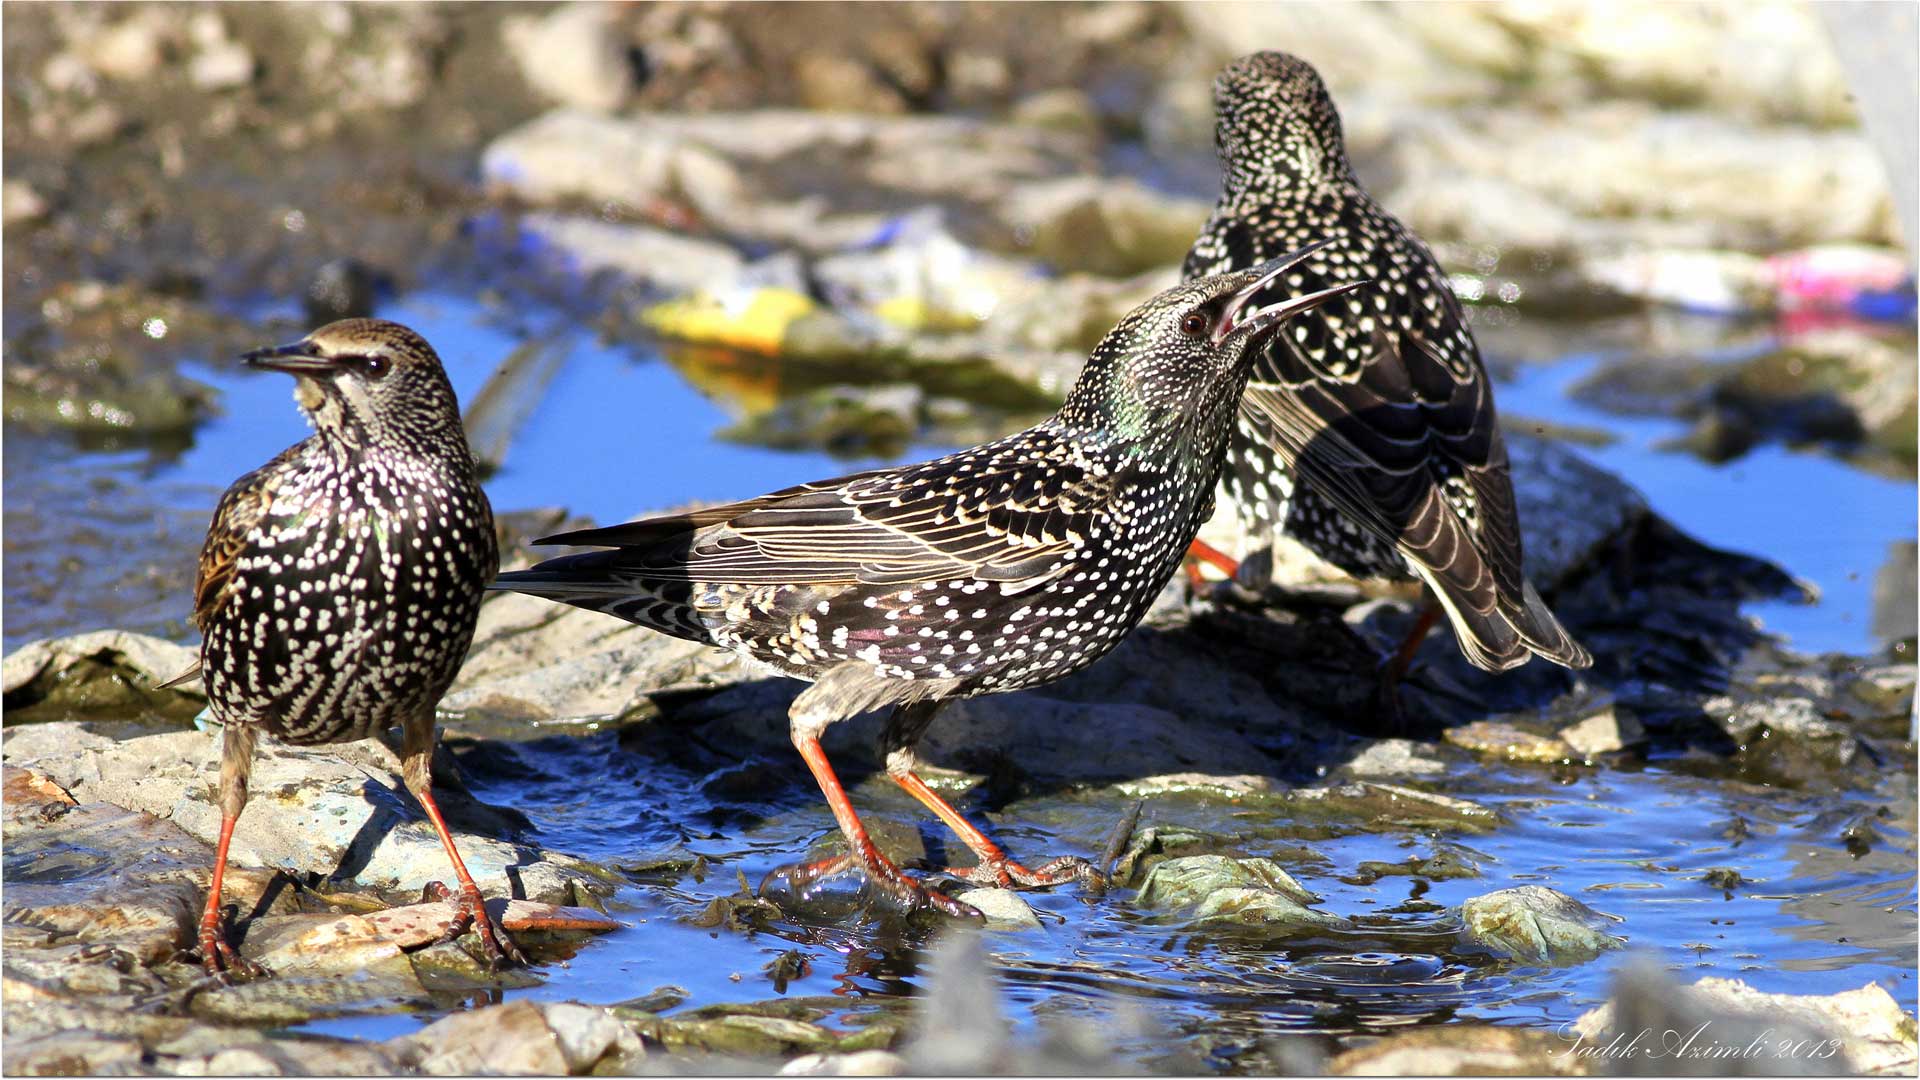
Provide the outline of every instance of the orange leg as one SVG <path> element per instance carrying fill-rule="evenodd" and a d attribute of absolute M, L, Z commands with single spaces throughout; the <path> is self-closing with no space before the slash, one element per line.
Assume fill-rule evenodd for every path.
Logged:
<path fill-rule="evenodd" d="M 1383 669 L 1383 682 L 1389 688 L 1396 687 L 1404 676 L 1419 648 L 1436 623 L 1441 611 L 1439 604 L 1429 598 L 1413 627 Z"/>
<path fill-rule="evenodd" d="M 1008 857 L 1001 848 L 976 828 L 910 769 L 889 772 L 893 780 L 936 814 L 978 857 L 978 865 L 964 870 L 949 868 L 947 872 L 976 884 L 1006 887 L 1046 887 L 1076 880 L 1100 881 L 1103 877 L 1089 861 L 1076 856 L 1063 856 L 1041 866 L 1039 870 L 1030 870 Z"/>
<path fill-rule="evenodd" d="M 1230 580 L 1238 574 L 1239 563 L 1202 540 L 1195 538 L 1190 544 L 1187 554 L 1188 558 L 1207 562 L 1223 572 Z M 1197 579 L 1198 566 L 1191 566 L 1189 573 Z"/>
<path fill-rule="evenodd" d="M 223 815 L 209 887 L 208 898 L 198 930 L 198 941 L 202 964 L 207 973 L 223 983 L 230 981 L 230 972 L 247 977 L 257 977 L 265 974 L 265 970 L 239 956 L 226 940 L 221 923 L 221 902 L 225 869 L 227 864 L 232 833 L 237 821 L 237 815 Z"/>
<path fill-rule="evenodd" d="M 446 940 L 456 938 L 470 926 L 477 931 L 490 967 L 497 968 L 509 962 L 522 966 L 527 966 L 527 959 L 508 935 L 497 929 L 486 911 L 480 890 L 466 868 L 429 788 L 423 785 L 415 794 L 431 821 L 452 863 L 460 889 L 461 914 L 447 932 Z"/>
<path fill-rule="evenodd" d="M 911 880 L 876 848 L 856 814 L 815 735 L 795 729 L 792 741 L 807 764 L 820 788 L 853 855 L 865 868 L 870 885 L 908 909 L 930 906 L 955 917 L 979 919 L 977 910 Z"/>

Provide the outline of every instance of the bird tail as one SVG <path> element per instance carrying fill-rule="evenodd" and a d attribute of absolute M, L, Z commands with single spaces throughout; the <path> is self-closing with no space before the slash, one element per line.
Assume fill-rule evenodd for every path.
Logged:
<path fill-rule="evenodd" d="M 692 607 L 693 586 L 687 581 L 655 580 L 623 570 L 613 559 L 619 551 L 574 554 L 548 560 L 529 569 L 501 573 L 489 587 L 493 590 L 520 592 L 603 613 L 671 635 L 712 644 L 711 635 Z"/>
<path fill-rule="evenodd" d="M 1592 665 L 1591 654 L 1573 639 L 1529 582 L 1522 579 L 1522 594 L 1516 599 L 1501 591 L 1489 610 L 1480 610 L 1472 603 L 1469 591 L 1416 561 L 1413 568 L 1426 581 L 1446 613 L 1462 652 L 1473 665 L 1489 671 L 1502 671 L 1519 666 L 1536 654 L 1570 669 L 1584 669 Z"/>

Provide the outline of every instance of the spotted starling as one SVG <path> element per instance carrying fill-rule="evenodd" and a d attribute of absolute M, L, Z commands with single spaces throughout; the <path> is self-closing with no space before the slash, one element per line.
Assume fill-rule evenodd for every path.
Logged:
<path fill-rule="evenodd" d="M 243 807 L 256 737 L 262 732 L 294 745 L 315 745 L 364 739 L 398 725 L 403 733 L 403 777 L 447 847 L 460 887 L 463 912 L 455 930 L 474 925 L 491 963 L 524 960 L 512 941 L 493 927 L 430 791 L 429 763 L 435 735 L 435 707 L 464 659 L 486 586 L 498 570 L 497 543 L 488 501 L 478 482 L 452 388 L 431 346 L 406 327 L 370 318 L 329 323 L 295 344 L 245 354 L 247 364 L 297 376 L 295 399 L 316 433 L 235 482 L 220 499 L 199 562 L 193 617 L 204 637 L 198 669 L 216 719 L 225 724 L 219 798 L 223 817 L 208 900 L 198 932 L 203 964 L 212 975 L 260 972 L 232 951 L 219 925 L 222 883 L 232 832 Z"/>
<path fill-rule="evenodd" d="M 1259 354 L 1231 440 L 1223 484 L 1240 512 L 1246 533 L 1264 548 L 1281 530 L 1341 569 L 1362 578 L 1423 579 L 1438 599 L 1468 660 L 1487 670 L 1511 669 L 1537 654 L 1570 668 L 1586 668 L 1592 659 L 1565 631 L 1523 574 L 1521 539 L 1507 457 L 1487 374 L 1448 279 L 1424 243 L 1363 191 L 1346 157 L 1339 114 L 1310 64 L 1284 53 L 1264 52 L 1236 61 L 1214 81 L 1217 143 L 1225 173 L 1224 192 L 1184 264 L 1188 280 L 1253 266 L 1314 237 L 1329 240 L 1275 287 L 1300 292 L 1371 278 L 1373 283 L 1292 322 Z M 1397 658 L 1403 667 L 1417 635 Z"/>
<path fill-rule="evenodd" d="M 1032 871 L 1013 861 L 916 776 L 915 746 L 943 701 L 1042 685 L 1082 669 L 1109 651 L 1144 614 L 1212 509 L 1228 435 L 1255 348 L 1287 318 L 1353 285 L 1255 307 L 1248 302 L 1305 254 L 1296 253 L 1254 270 L 1197 281 L 1164 292 L 1125 317 L 1098 345 L 1059 412 L 1035 427 L 937 460 L 810 483 L 712 509 L 549 537 L 539 543 L 608 546 L 502 575 L 496 585 L 601 611 L 666 633 L 727 648 L 812 684 L 790 708 L 791 739 L 811 770 L 872 890 L 907 907 L 930 905 L 966 917 L 972 909 L 906 878 L 870 841 L 818 743 L 826 726 L 870 709 L 889 707 L 881 745 L 890 777 L 945 821 L 978 856 L 977 866 L 953 873 L 984 885 L 1045 886 L 1092 875 L 1086 860 L 1061 858 Z"/>

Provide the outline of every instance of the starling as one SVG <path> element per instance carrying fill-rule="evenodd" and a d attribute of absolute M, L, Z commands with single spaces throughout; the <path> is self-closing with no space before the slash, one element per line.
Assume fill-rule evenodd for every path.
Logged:
<path fill-rule="evenodd" d="M 397 725 L 403 731 L 403 777 L 447 847 L 461 890 L 459 930 L 472 922 L 492 963 L 525 961 L 513 943 L 493 927 L 430 791 L 429 763 L 435 735 L 435 707 L 465 658 L 486 586 L 499 569 L 491 508 L 478 482 L 452 388 L 432 348 L 412 330 L 390 322 L 361 318 L 330 323 L 295 344 L 245 354 L 248 365 L 296 375 L 296 400 L 316 433 L 235 482 L 220 499 L 199 562 L 193 617 L 204 637 L 198 669 L 216 719 L 225 724 L 219 796 L 222 820 L 208 900 L 198 932 L 203 964 L 211 975 L 260 972 L 233 952 L 219 926 L 222 883 L 232 832 L 244 805 L 255 740 L 261 732 L 298 746 L 366 739 Z"/>
<path fill-rule="evenodd" d="M 826 726 L 871 709 L 889 707 L 881 747 L 890 777 L 938 816 L 976 853 L 978 865 L 952 873 L 980 884 L 1043 886 L 1096 875 L 1085 859 L 1059 858 L 1032 871 L 1012 860 L 916 776 L 915 746 L 944 701 L 1041 685 L 1083 669 L 1110 650 L 1142 617 L 1211 511 L 1231 425 L 1256 347 L 1286 318 L 1352 286 L 1254 307 L 1249 300 L 1304 255 L 1296 253 L 1254 270 L 1197 281 L 1165 291 L 1125 317 L 1097 346 L 1059 412 L 1035 427 L 937 460 L 810 483 L 716 508 L 545 538 L 538 543 L 606 546 L 501 575 L 496 585 L 603 612 L 673 635 L 726 648 L 811 684 L 790 709 L 790 736 L 827 800 L 869 888 L 907 908 L 929 906 L 963 917 L 973 909 L 909 879 L 871 843 L 820 746 Z"/>
<path fill-rule="evenodd" d="M 1223 483 L 1250 537 L 1269 538 L 1281 531 L 1356 578 L 1424 579 L 1448 617 L 1465 658 L 1485 670 L 1506 670 L 1537 654 L 1569 668 L 1585 668 L 1592 659 L 1566 632 L 1523 574 L 1521 537 L 1505 448 L 1486 371 L 1447 278 L 1426 245 L 1363 190 L 1346 158 L 1339 115 L 1317 72 L 1303 60 L 1280 52 L 1262 52 L 1234 62 L 1214 82 L 1218 148 L 1225 174 L 1224 192 L 1183 265 L 1189 280 L 1258 264 L 1311 238 L 1329 239 L 1275 287 L 1300 292 L 1368 279 L 1373 283 L 1294 321 L 1259 354 L 1232 436 Z M 1436 613 L 1431 606 L 1390 669 L 1390 680 L 1403 668 Z"/>

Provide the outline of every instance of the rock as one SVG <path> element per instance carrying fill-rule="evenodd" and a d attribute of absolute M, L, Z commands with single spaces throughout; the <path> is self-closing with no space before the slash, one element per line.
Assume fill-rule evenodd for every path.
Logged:
<path fill-rule="evenodd" d="M 1480 720 L 1447 729 L 1444 735 L 1446 741 L 1474 752 L 1511 761 L 1542 763 L 1565 763 L 1575 755 L 1573 749 L 1560 739 L 1535 734 L 1508 722 L 1492 720 Z"/>
<path fill-rule="evenodd" d="M 1251 929 L 1271 937 L 1346 925 L 1346 920 L 1304 907 L 1320 899 L 1267 859 L 1234 859 L 1216 855 L 1168 859 L 1153 867 L 1136 898 L 1139 906 L 1187 915 L 1197 927 Z"/>
<path fill-rule="evenodd" d="M 575 2 L 554 8 L 542 16 L 511 18 L 501 21 L 501 34 L 523 77 L 538 93 L 562 105 L 599 112 L 612 112 L 627 103 L 636 88 L 635 68 L 618 26 L 619 12 L 613 5 L 594 2 Z"/>
<path fill-rule="evenodd" d="M 1507 823 L 1504 815 L 1466 800 L 1375 781 L 1362 781 L 1325 787 L 1297 789 L 1286 794 L 1285 803 L 1294 815 L 1319 814 L 1348 823 L 1361 822 L 1370 831 L 1404 828 L 1424 830 L 1449 829 L 1478 833 L 1489 832 Z"/>
<path fill-rule="evenodd" d="M 1528 963 L 1561 966 L 1585 962 L 1606 951 L 1620 947 L 1624 941 L 1603 931 L 1610 920 L 1578 901 L 1549 887 L 1528 885 L 1497 891 L 1468 900 L 1462 908 L 1466 939 Z"/>
<path fill-rule="evenodd" d="M 112 630 L 31 642 L 7 655 L 0 665 L 0 683 L 10 722 L 18 724 L 25 719 L 19 712 L 28 709 L 32 718 L 55 719 L 77 714 L 158 715 L 178 716 L 184 709 L 195 710 L 205 701 L 196 681 L 176 690 L 157 690 L 159 684 L 180 675 L 198 661 L 197 651 L 152 636 Z"/>
<path fill-rule="evenodd" d="M 1097 135 L 1102 125 L 1097 104 L 1085 91 L 1069 86 L 1036 93 L 1015 103 L 1008 116 L 1012 123 L 1073 133 L 1084 136 Z"/>
<path fill-rule="evenodd" d="M 84 59 L 93 70 L 115 80 L 138 81 L 147 79 L 158 69 L 163 60 L 163 46 L 168 30 L 166 15 L 155 9 L 135 13 L 92 34 L 79 45 Z"/>
<path fill-rule="evenodd" d="M 1424 745 L 1405 739 L 1373 740 L 1359 753 L 1345 763 L 1343 771 L 1356 778 L 1396 778 L 1437 774 L 1445 771 L 1445 763 L 1438 758 L 1426 753 Z"/>
<path fill-rule="evenodd" d="M 8 1039 L 4 1054 L 4 1071 L 9 1075 L 110 1075 L 138 1073 L 144 1056 L 144 1049 L 136 1039 L 104 1037 L 75 1033 L 61 1033 L 61 1035 L 22 1040 Z"/>
<path fill-rule="evenodd" d="M 1557 733 L 1560 740 L 1588 759 L 1646 743 L 1647 737 L 1643 724 L 1631 714 L 1622 712 L 1617 706 L 1610 705 L 1603 710 L 1575 723 L 1561 728 Z"/>
<path fill-rule="evenodd" d="M 1702 713 L 1736 743 L 1736 759 L 1743 768 L 1790 783 L 1822 782 L 1851 767 L 1859 755 L 1860 739 L 1846 723 L 1830 718 L 1826 709 L 1813 699 L 1758 688 L 1707 698 L 1699 704 Z"/>
<path fill-rule="evenodd" d="M 1288 872 L 1266 859 L 1232 859 L 1218 854 L 1170 859 L 1156 866 L 1140 889 L 1136 902 L 1144 907 L 1171 910 L 1194 907 L 1204 901 L 1207 895 L 1225 888 L 1250 888 L 1274 891 L 1302 904 L 1318 903 L 1321 898 L 1303 887 Z"/>
<path fill-rule="evenodd" d="M 428 1075 L 512 1074 L 581 1075 L 600 1070 L 626 1073 L 637 1066 L 647 1053 L 639 1036 L 607 1009 L 568 1003 L 539 1004 L 525 999 L 467 1012 L 453 1013 L 416 1032 L 379 1045 L 397 1060 Z"/>
<path fill-rule="evenodd" d="M 1395 1031 L 1363 1047 L 1343 1052 L 1327 1063 L 1326 1072 L 1340 1076 L 1401 1076 L 1417 1074 L 1435 1076 L 1583 1076 L 1592 1073 L 1586 1060 L 1569 1053 L 1567 1040 L 1555 1032 L 1525 1028 L 1456 1023 L 1447 1025 Z"/>
<path fill-rule="evenodd" d="M 794 60 L 795 81 L 801 104 L 813 110 L 871 114 L 900 114 L 910 111 L 908 102 L 898 91 L 885 83 L 873 67 L 851 56 L 827 53 L 807 53 Z"/>
<path fill-rule="evenodd" d="M 45 216 L 50 207 L 48 200 L 26 180 L 18 178 L 8 178 L 0 188 L 0 223 L 9 226 L 35 221 Z"/>
<path fill-rule="evenodd" d="M 1033 254 L 1063 270 L 1122 277 L 1180 262 L 1212 208 L 1207 202 L 1162 196 L 1136 183 L 1082 176 L 1019 185 L 1003 201 L 1002 216 Z"/>
<path fill-rule="evenodd" d="M 1190 795 L 1216 796 L 1231 799 L 1272 794 L 1280 790 L 1280 785 L 1270 777 L 1255 775 L 1235 775 L 1223 776 L 1200 773 L 1173 773 L 1126 781 L 1113 786 L 1118 794 L 1139 798 Z"/>
<path fill-rule="evenodd" d="M 887 1050 L 873 1049 L 841 1054 L 803 1054 L 784 1063 L 779 1070 L 779 1075 L 788 1076 L 898 1076 L 907 1074 L 907 1063 L 902 1056 Z"/>
<path fill-rule="evenodd" d="M 271 866 L 413 894 L 448 872 L 446 853 L 433 829 L 399 783 L 397 755 L 377 740 L 314 748 L 292 748 L 266 738 L 256 751 L 251 787 L 254 793 L 233 835 L 232 858 L 241 866 Z M 200 841 L 211 843 L 221 823 L 210 793 L 217 787 L 218 739 L 198 730 L 103 742 L 69 723 L 8 729 L 5 752 L 8 763 L 30 765 L 46 773 L 83 802 L 102 801 L 164 818 Z M 567 903 L 597 880 L 590 866 L 577 860 L 494 838 L 519 831 L 524 820 L 479 804 L 463 791 L 442 789 L 435 796 L 456 833 L 463 858 L 484 892 L 498 896 L 511 888 L 538 902 Z M 470 832 L 476 824 L 490 835 Z"/>
<path fill-rule="evenodd" d="M 1426 858 L 1412 857 L 1401 863 L 1392 863 L 1368 860 L 1358 864 L 1354 880 L 1362 884 L 1368 884 L 1387 876 L 1404 876 L 1422 878 L 1431 881 L 1452 880 L 1479 877 L 1482 872 L 1479 863 L 1463 850 L 1447 845 Z"/>
<path fill-rule="evenodd" d="M 1625 965 L 1616 977 L 1611 1001 L 1578 1017 L 1569 1032 L 1580 1040 L 1573 1051 L 1607 1060 L 1611 1070 L 1628 1075 L 1651 1075 L 1693 1065 L 1696 1074 L 1733 1075 L 1906 1074 L 1916 1063 L 1915 1020 L 1883 987 L 1871 982 L 1856 990 L 1829 995 L 1797 995 L 1759 992 L 1740 980 L 1709 977 L 1683 988 L 1650 962 Z M 1690 1053 L 1676 1053 L 1674 1048 L 1684 1043 Z"/>
<path fill-rule="evenodd" d="M 1001 930 L 1039 929 L 1041 924 L 1033 909 L 1018 893 L 1002 888 L 976 888 L 957 894 L 956 899 L 977 909 L 985 916 L 987 928 Z"/>
<path fill-rule="evenodd" d="M 608 270 L 631 280 L 678 292 L 716 286 L 738 276 L 746 264 L 737 252 L 723 244 L 689 237 L 655 227 L 540 212 L 525 214 L 517 222 L 522 238 L 533 242 L 537 257 L 549 248 L 569 273 L 585 277 Z"/>
<path fill-rule="evenodd" d="M 202 90 L 215 91 L 231 89 L 246 85 L 253 80 L 256 68 L 256 61 L 251 51 L 238 42 L 223 41 L 202 48 L 189 60 L 188 75 L 193 85 Z"/>

